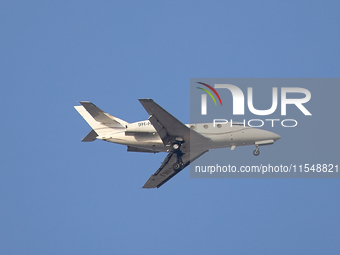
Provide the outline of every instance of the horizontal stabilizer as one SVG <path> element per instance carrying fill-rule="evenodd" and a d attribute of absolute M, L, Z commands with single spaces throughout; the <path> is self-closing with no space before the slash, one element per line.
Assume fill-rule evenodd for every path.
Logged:
<path fill-rule="evenodd" d="M 93 130 L 91 130 L 88 134 L 82 141 L 83 142 L 91 142 L 95 140 L 97 139 L 95 138 L 99 135 Z"/>
<path fill-rule="evenodd" d="M 86 110 L 96 121 L 101 123 L 107 126 L 115 128 L 123 128 L 123 126 L 121 124 L 108 114 L 104 112 L 92 103 L 91 102 L 81 101 L 81 104 Z"/>

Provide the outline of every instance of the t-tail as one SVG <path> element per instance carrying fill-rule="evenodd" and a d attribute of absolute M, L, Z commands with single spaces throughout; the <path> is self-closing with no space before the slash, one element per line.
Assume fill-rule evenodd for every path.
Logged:
<path fill-rule="evenodd" d="M 81 142 L 91 142 L 97 139 L 97 138 L 102 139 L 106 137 L 109 134 L 115 131 L 115 130 L 120 131 L 126 128 L 129 123 L 125 121 L 106 113 L 90 102 L 85 101 L 81 101 L 79 106 L 73 106 L 78 112 L 92 128 L 92 130 L 88 134 Z"/>

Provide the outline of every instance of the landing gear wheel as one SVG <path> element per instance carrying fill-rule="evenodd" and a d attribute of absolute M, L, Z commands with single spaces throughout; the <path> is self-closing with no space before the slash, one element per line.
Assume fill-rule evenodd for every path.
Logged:
<path fill-rule="evenodd" d="M 174 150 L 178 150 L 180 146 L 180 145 L 176 143 L 172 145 L 172 146 Z"/>
<path fill-rule="evenodd" d="M 253 152 L 254 156 L 258 156 L 260 153 L 259 149 L 255 149 Z"/>
<path fill-rule="evenodd" d="M 174 171 L 175 170 L 179 170 L 181 168 L 181 164 L 177 162 L 173 164 Z"/>

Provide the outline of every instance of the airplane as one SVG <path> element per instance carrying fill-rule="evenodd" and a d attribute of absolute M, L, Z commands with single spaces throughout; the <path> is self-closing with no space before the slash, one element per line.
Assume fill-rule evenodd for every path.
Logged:
<path fill-rule="evenodd" d="M 268 131 L 246 126 L 242 123 L 231 123 L 214 125 L 210 123 L 184 124 L 169 113 L 151 99 L 139 99 L 140 102 L 150 116 L 147 120 L 130 123 L 106 113 L 90 102 L 86 101 L 81 101 L 79 106 L 73 106 L 89 125 L 93 128 L 81 142 L 91 142 L 97 139 L 118 144 L 127 145 L 127 151 L 132 152 L 142 152 L 151 153 L 166 152 L 168 153 L 160 167 L 147 181 L 142 188 L 159 188 L 165 183 L 181 171 L 192 162 L 207 152 L 211 149 L 223 148 L 230 147 L 232 151 L 239 146 L 255 145 L 256 148 L 253 153 L 256 157 L 260 154 L 259 147 L 265 145 L 270 145 L 281 138 L 278 134 Z"/>

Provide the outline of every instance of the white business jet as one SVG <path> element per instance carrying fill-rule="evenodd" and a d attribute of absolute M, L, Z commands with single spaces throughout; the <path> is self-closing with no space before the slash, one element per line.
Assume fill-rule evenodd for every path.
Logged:
<path fill-rule="evenodd" d="M 90 102 L 81 101 L 79 106 L 74 107 L 92 128 L 91 132 L 81 141 L 88 142 L 98 139 L 118 144 L 127 145 L 127 151 L 155 153 L 160 152 L 169 152 L 159 169 L 148 179 L 142 188 L 158 188 L 182 170 L 192 162 L 210 149 L 230 147 L 233 151 L 237 146 L 255 145 L 254 155 L 258 156 L 260 152 L 259 147 L 263 145 L 270 145 L 281 138 L 279 135 L 272 132 L 246 126 L 242 123 L 234 123 L 220 124 L 212 123 L 184 124 L 178 120 L 151 99 L 139 99 L 139 100 L 150 116 L 148 120 L 131 123 L 126 122 L 103 111 Z"/>

